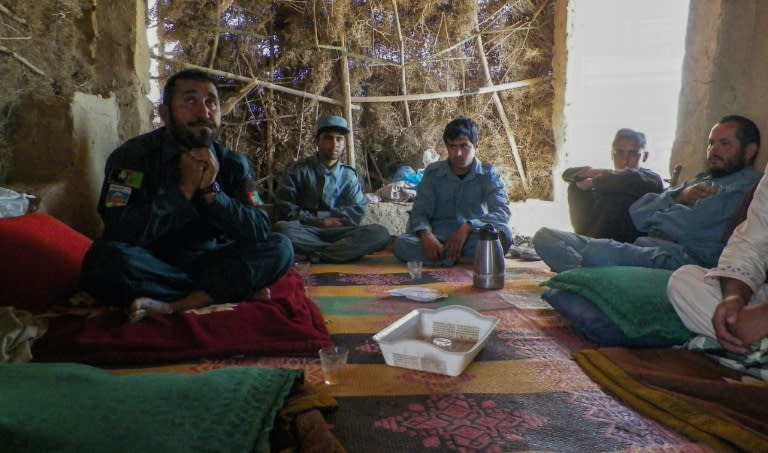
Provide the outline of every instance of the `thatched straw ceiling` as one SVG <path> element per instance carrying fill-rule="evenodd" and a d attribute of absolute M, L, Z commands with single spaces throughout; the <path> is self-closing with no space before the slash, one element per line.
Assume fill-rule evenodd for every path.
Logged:
<path fill-rule="evenodd" d="M 346 56 L 351 98 L 465 91 L 529 79 L 544 80 L 529 86 L 473 96 L 445 96 L 438 99 L 378 102 L 352 102 L 360 108 L 353 110 L 356 167 L 369 190 L 376 188 L 402 164 L 420 167 L 422 151 L 431 148 L 445 154 L 440 138 L 445 123 L 458 115 L 469 115 L 481 125 L 480 159 L 495 163 L 501 170 L 512 199 L 551 198 L 551 169 L 554 157 L 551 124 L 552 89 L 547 79 L 551 72 L 553 28 L 553 0 L 425 1 L 382 0 L 378 1 L 159 0 L 154 13 L 160 20 L 160 41 L 166 46 L 164 56 L 176 62 L 163 65 L 164 74 L 179 69 L 179 63 L 190 63 L 344 102 L 342 58 Z M 325 113 L 344 114 L 343 107 L 308 97 L 272 90 L 260 85 L 245 92 L 230 114 L 224 118 L 226 143 L 252 157 L 257 175 L 266 179 L 293 159 L 313 152 L 312 131 L 317 117 Z M 221 79 L 231 95 L 242 89 L 246 82 L 226 77 Z M 522 175 L 513 157 L 516 150 L 522 164 Z M 508 121 L 508 130 L 501 120 L 502 109 Z M 529 189 L 523 187 L 523 176 Z"/>

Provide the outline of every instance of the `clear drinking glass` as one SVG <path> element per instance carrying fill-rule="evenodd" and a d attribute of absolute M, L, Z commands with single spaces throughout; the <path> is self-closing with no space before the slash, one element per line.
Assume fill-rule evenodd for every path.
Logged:
<path fill-rule="evenodd" d="M 422 261 L 410 261 L 407 263 L 409 274 L 413 280 L 417 280 L 421 278 L 422 274 Z"/>
<path fill-rule="evenodd" d="M 293 267 L 296 271 L 302 278 L 305 289 L 310 285 L 311 281 L 311 264 L 308 262 L 297 261 L 293 263 Z"/>
<path fill-rule="evenodd" d="M 328 385 L 334 385 L 339 383 L 346 369 L 348 354 L 348 350 L 346 347 L 338 346 L 333 346 L 331 347 L 326 347 L 319 350 L 319 354 L 324 382 Z"/>

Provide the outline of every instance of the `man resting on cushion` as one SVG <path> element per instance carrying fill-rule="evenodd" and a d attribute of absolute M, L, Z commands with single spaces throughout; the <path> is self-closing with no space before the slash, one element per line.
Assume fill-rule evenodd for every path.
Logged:
<path fill-rule="evenodd" d="M 580 267 L 613 266 L 635 266 L 674 270 L 685 264 L 695 264 L 707 267 L 715 266 L 725 244 L 723 239 L 725 230 L 743 198 L 763 174 L 751 167 L 760 147 L 760 133 L 754 122 L 742 116 L 731 115 L 722 118 L 711 128 L 707 153 L 708 170 L 680 187 L 668 189 L 659 194 L 649 192 L 630 206 L 630 214 L 637 230 L 648 234 L 628 243 L 607 239 L 596 239 L 573 233 L 542 228 L 534 236 L 533 243 L 537 253 L 555 273 Z"/>
<path fill-rule="evenodd" d="M 218 91 L 212 79 L 202 71 L 186 70 L 172 76 L 165 86 L 159 112 L 166 126 L 130 140 L 114 151 L 108 159 L 98 209 L 104 223 L 103 238 L 95 242 L 85 256 L 81 277 L 81 287 L 101 302 L 128 307 L 130 319 L 135 320 L 152 313 L 172 313 L 219 303 L 235 303 L 257 296 L 268 297 L 268 287 L 289 270 L 293 259 L 292 245 L 285 236 L 271 232 L 267 213 L 260 208 L 247 159 L 216 142 L 221 119 Z"/>
<path fill-rule="evenodd" d="M 747 353 L 750 346 L 768 336 L 768 285 L 765 280 L 768 269 L 768 180 L 762 178 L 757 186 L 745 220 L 734 230 L 715 268 L 711 269 L 693 265 L 684 266 L 673 273 L 668 284 L 667 293 L 677 312 L 686 327 L 699 334 L 716 338 L 725 350 L 739 354 Z"/>

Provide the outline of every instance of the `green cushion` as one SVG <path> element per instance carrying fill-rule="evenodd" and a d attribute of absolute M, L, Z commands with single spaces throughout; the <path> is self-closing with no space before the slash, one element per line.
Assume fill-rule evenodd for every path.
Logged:
<path fill-rule="evenodd" d="M 689 339 L 692 335 L 685 327 L 677 315 L 666 294 L 667 283 L 672 271 L 652 268 L 624 266 L 609 266 L 603 267 L 578 268 L 563 272 L 542 283 L 542 286 L 570 291 L 588 299 L 604 312 L 624 333 L 627 338 L 634 339 L 651 336 L 681 343 Z"/>
<path fill-rule="evenodd" d="M 291 391 L 304 380 L 302 371 L 239 367 L 224 368 L 193 375 L 174 373 L 156 373 L 116 376 L 105 370 L 84 365 L 27 363 L 23 364 L 0 364 L 0 449 L 4 452 L 110 452 L 114 451 L 157 452 L 269 451 L 269 436 L 277 415 Z"/>

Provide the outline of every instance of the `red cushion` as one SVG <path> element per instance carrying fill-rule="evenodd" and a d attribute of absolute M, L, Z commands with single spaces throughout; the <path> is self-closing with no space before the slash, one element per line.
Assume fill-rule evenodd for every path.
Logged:
<path fill-rule="evenodd" d="M 216 311 L 206 314 L 183 313 L 154 316 L 129 324 L 123 311 L 112 311 L 96 317 L 64 316 L 51 319 L 47 333 L 33 345 L 33 355 L 36 361 L 77 362 L 99 365 L 133 365 L 180 361 L 203 358 L 230 357 L 234 355 L 277 355 L 316 356 L 318 349 L 333 344 L 318 306 L 305 294 L 301 276 L 294 271 L 290 271 L 271 287 L 271 301 L 255 300 L 239 304 L 232 310 Z"/>
<path fill-rule="evenodd" d="M 70 295 L 76 291 L 82 260 L 93 241 L 52 216 L 40 213 L 33 213 L 18 217 L 0 219 L 0 305 L 9 305 L 21 310 L 36 312 L 43 312 L 53 303 Z"/>

